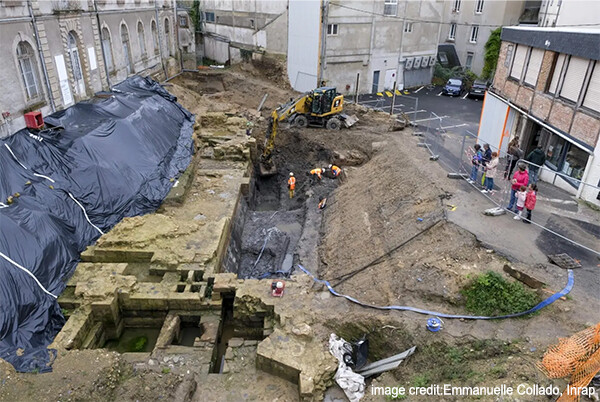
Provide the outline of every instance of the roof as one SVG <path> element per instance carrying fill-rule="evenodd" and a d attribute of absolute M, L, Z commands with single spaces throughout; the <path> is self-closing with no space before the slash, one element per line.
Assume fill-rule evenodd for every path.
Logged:
<path fill-rule="evenodd" d="M 600 27 L 545 27 L 516 26 L 512 27 L 503 27 L 501 36 L 501 40 L 567 54 L 582 57 L 587 59 L 600 60 Z"/>

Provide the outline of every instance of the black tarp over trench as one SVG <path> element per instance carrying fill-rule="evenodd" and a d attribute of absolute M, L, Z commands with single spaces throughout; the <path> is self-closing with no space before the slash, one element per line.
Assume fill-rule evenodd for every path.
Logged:
<path fill-rule="evenodd" d="M 153 80 L 136 76 L 116 85 L 108 96 L 81 103 L 44 118 L 49 129 L 41 131 L 22 130 L 0 141 L 0 357 L 13 364 L 18 371 L 46 371 L 51 369 L 52 353 L 47 347 L 65 323 L 56 298 L 63 291 L 79 260 L 80 252 L 125 217 L 148 213 L 156 210 L 171 189 L 173 182 L 190 164 L 193 149 L 192 138 L 194 117 L 177 103 L 175 98 Z"/>

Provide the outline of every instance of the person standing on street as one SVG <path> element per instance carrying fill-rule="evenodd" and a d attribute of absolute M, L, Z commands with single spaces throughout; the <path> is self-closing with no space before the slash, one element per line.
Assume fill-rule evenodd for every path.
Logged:
<path fill-rule="evenodd" d="M 539 143 L 536 148 L 527 156 L 526 161 L 533 163 L 529 167 L 529 183 L 533 184 L 537 184 L 539 174 L 539 170 L 544 164 L 546 160 L 546 155 L 543 150 Z"/>
<path fill-rule="evenodd" d="M 509 142 L 508 147 L 508 159 L 506 167 L 504 174 L 504 179 L 510 179 L 515 166 L 520 158 L 523 156 L 523 151 L 519 147 L 519 143 L 520 139 L 519 136 L 515 136 L 515 138 Z"/>
<path fill-rule="evenodd" d="M 486 178 L 485 183 L 485 188 L 480 192 L 485 193 L 493 193 L 494 180 L 499 162 L 498 153 L 494 151 L 491 154 L 491 160 L 487 164 L 484 169 L 485 169 L 485 174 Z"/>
<path fill-rule="evenodd" d="M 294 196 L 295 187 L 296 183 L 296 179 L 294 176 L 293 172 L 290 172 L 288 182 L 287 181 L 289 192 L 289 197 L 291 200 Z"/>
<path fill-rule="evenodd" d="M 530 178 L 526 169 L 526 164 L 522 162 L 519 162 L 518 169 L 514 174 L 512 181 L 511 191 L 510 196 L 510 201 L 507 210 L 515 212 L 514 208 L 516 200 L 516 195 L 517 191 L 519 191 L 522 186 L 526 187 Z"/>

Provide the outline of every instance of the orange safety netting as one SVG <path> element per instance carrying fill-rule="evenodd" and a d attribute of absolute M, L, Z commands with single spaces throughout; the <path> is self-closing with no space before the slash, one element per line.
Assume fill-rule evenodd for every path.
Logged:
<path fill-rule="evenodd" d="M 550 378 L 558 378 L 572 376 L 569 384 L 558 401 L 563 402 L 574 401 L 578 401 L 582 388 L 586 387 L 600 369 L 600 322 L 596 326 L 588 328 L 568 338 L 560 338 L 558 344 L 550 347 L 546 352 L 541 362 L 537 364 L 538 368 L 542 371 Z"/>

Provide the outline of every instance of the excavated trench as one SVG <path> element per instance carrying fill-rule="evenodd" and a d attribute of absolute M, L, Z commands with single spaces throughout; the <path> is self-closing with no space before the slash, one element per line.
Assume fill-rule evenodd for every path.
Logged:
<path fill-rule="evenodd" d="M 237 273 L 239 278 L 262 278 L 286 276 L 292 273 L 295 265 L 303 253 L 306 242 L 301 242 L 301 238 L 318 233 L 321 218 L 317 205 L 322 198 L 328 197 L 338 184 L 338 179 L 333 178 L 330 174 L 324 175 L 322 181 L 309 174 L 310 170 L 316 167 L 327 167 L 331 162 L 332 152 L 319 144 L 298 140 L 298 133 L 291 130 L 282 135 L 288 136 L 283 144 L 279 146 L 273 158 L 277 167 L 277 174 L 269 177 L 261 177 L 256 163 L 248 192 L 240 200 L 237 206 L 232 225 L 231 238 L 224 262 L 224 271 Z M 294 199 L 289 198 L 287 183 L 289 172 L 294 172 L 297 182 Z M 316 136 L 319 130 L 314 130 Z"/>

